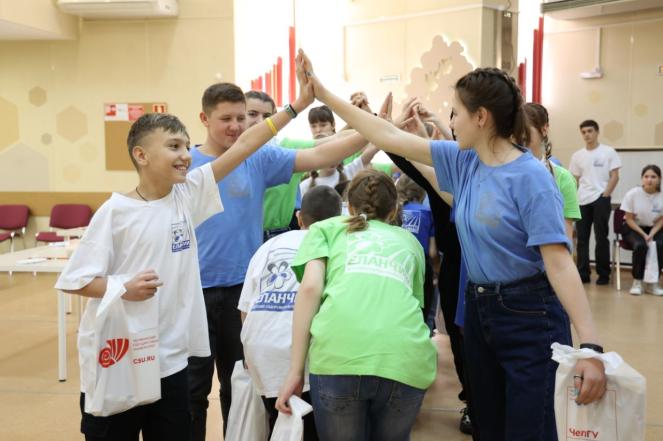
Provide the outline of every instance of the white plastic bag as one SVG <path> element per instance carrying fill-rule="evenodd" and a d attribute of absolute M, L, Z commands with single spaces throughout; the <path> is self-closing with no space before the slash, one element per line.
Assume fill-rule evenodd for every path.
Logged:
<path fill-rule="evenodd" d="M 158 352 L 159 341 L 158 328 L 159 311 L 157 298 L 139 302 L 125 302 L 120 297 L 126 292 L 120 278 L 112 276 L 107 279 L 107 289 L 94 314 L 85 317 L 93 322 L 86 325 L 94 330 L 94 352 L 89 353 L 95 360 L 84 360 L 81 356 L 81 369 L 87 369 L 86 380 L 82 386 L 85 396 L 85 412 L 97 416 L 107 416 L 122 412 L 139 405 L 155 402 L 161 398 L 160 370 Z M 81 350 L 81 354 L 87 351 Z"/>
<path fill-rule="evenodd" d="M 231 407 L 229 413 L 225 441 L 265 441 L 268 439 L 269 427 L 268 416 L 260 395 L 256 392 L 247 369 L 245 369 L 241 360 L 236 362 L 231 378 L 232 396 Z"/>
<path fill-rule="evenodd" d="M 559 440 L 608 441 L 644 441 L 646 381 L 644 377 L 630 366 L 616 353 L 599 354 L 588 349 L 577 350 L 571 347 L 555 343 L 551 345 L 553 352 L 552 358 L 559 363 L 556 375 L 555 390 L 555 412 L 558 436 Z M 576 395 L 574 381 L 575 367 L 577 360 L 596 357 L 604 362 L 607 379 L 607 391 L 601 400 L 588 405 L 577 405 L 575 401 Z"/>
<path fill-rule="evenodd" d="M 649 242 L 648 247 L 645 264 L 645 269 L 643 281 L 650 284 L 658 283 L 659 275 L 658 261 L 657 250 L 656 242 L 653 240 Z"/>
<path fill-rule="evenodd" d="M 285 414 L 280 412 L 277 418 L 270 441 L 302 441 L 303 437 L 303 417 L 313 411 L 312 406 L 294 394 L 288 399 L 288 403 L 292 411 L 292 415 Z"/>

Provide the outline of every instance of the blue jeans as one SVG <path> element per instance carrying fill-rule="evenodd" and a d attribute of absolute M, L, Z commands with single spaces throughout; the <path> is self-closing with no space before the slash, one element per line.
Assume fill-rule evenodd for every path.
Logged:
<path fill-rule="evenodd" d="M 557 441 L 554 410 L 554 386 L 557 363 L 552 361 L 550 345 L 554 342 L 571 345 L 570 325 L 568 317 L 549 283 L 544 273 L 508 284 L 479 284 L 469 283 L 466 291 L 465 346 L 469 381 L 473 393 L 472 412 L 472 423 L 482 441 Z"/>
<path fill-rule="evenodd" d="M 374 376 L 336 375 L 320 375 L 310 374 L 309 382 L 316 427 L 320 441 L 406 441 L 410 439 L 410 432 L 420 408 L 426 391 L 396 381 Z"/>

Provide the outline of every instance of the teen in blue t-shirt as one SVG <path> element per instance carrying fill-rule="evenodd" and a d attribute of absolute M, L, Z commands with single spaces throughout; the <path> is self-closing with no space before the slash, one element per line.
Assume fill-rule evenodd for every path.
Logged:
<path fill-rule="evenodd" d="M 583 345 L 602 351 L 584 289 L 570 254 L 564 228 L 561 198 L 550 173 L 524 149 L 512 143 L 512 139 L 521 139 L 525 129 L 522 95 L 514 80 L 504 72 L 493 68 L 480 68 L 469 73 L 456 82 L 451 127 L 459 142 L 428 141 L 400 130 L 386 121 L 353 108 L 325 89 L 312 71 L 310 60 L 305 56 L 305 68 L 314 84 L 315 96 L 371 142 L 385 150 L 434 167 L 441 189 L 453 194 L 456 205 L 456 222 L 469 278 L 466 302 L 465 339 L 469 378 L 473 393 L 472 409 L 474 430 L 482 440 L 557 440 L 553 404 L 556 363 L 552 361 L 550 345 L 554 342 L 571 344 L 568 311 Z M 587 404 L 602 398 L 606 383 L 604 365 L 597 359 L 585 359 L 576 363 L 577 404 Z M 418 131 L 419 117 L 414 107 L 404 124 Z"/>
<path fill-rule="evenodd" d="M 215 364 L 221 385 L 220 398 L 225 433 L 232 396 L 230 381 L 235 362 L 242 359 L 243 353 L 240 337 L 241 321 L 237 306 L 249 261 L 263 241 L 263 201 L 266 188 L 289 182 L 293 172 L 313 170 L 338 162 L 357 151 L 366 144 L 360 135 L 355 134 L 311 149 L 293 151 L 268 144 L 248 158 L 217 184 L 226 211 L 210 218 L 196 229 L 201 277 L 207 313 L 208 331 L 212 355 L 208 357 L 191 357 L 189 361 L 189 391 L 192 420 L 192 440 L 204 440 L 208 402 Z M 200 117 L 207 130 L 206 142 L 191 150 L 193 168 L 199 167 L 224 154 L 246 128 L 246 105 L 243 90 L 231 83 L 219 83 L 211 86 L 204 92 Z M 300 98 L 287 110 L 292 118 L 306 107 L 310 90 L 302 86 Z M 302 72 L 298 72 L 299 79 L 304 76 Z"/>

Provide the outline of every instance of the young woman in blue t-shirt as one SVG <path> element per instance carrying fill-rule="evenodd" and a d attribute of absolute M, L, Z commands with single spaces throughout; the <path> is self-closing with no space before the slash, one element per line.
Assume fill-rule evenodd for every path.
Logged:
<path fill-rule="evenodd" d="M 522 139 L 526 129 L 522 96 L 514 80 L 500 69 L 478 68 L 456 82 L 451 127 L 458 141 L 428 141 L 400 130 L 387 122 L 351 106 L 325 89 L 313 73 L 310 60 L 305 59 L 305 71 L 313 80 L 316 97 L 371 142 L 382 149 L 434 167 L 441 189 L 455 195 L 457 228 L 470 280 L 466 293 L 465 338 L 470 383 L 473 391 L 473 425 L 481 440 L 557 440 L 553 405 L 556 363 L 552 362 L 550 345 L 554 342 L 572 344 L 567 312 L 578 334 L 582 347 L 602 351 L 583 286 L 570 254 L 563 221 L 562 200 L 553 178 L 541 163 L 523 148 L 513 143 L 511 139 Z M 587 404 L 602 398 L 606 385 L 604 367 L 598 359 L 585 359 L 576 364 L 577 404 Z"/>

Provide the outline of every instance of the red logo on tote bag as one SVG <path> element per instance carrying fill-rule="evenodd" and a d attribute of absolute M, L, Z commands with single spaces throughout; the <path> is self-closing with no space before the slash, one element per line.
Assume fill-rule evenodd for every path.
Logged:
<path fill-rule="evenodd" d="M 121 338 L 119 339 L 115 339 L 107 340 L 108 346 L 105 347 L 100 351 L 98 359 L 99 363 L 103 368 L 107 368 L 119 362 L 127 352 L 129 347 L 129 340 L 125 338 Z"/>

